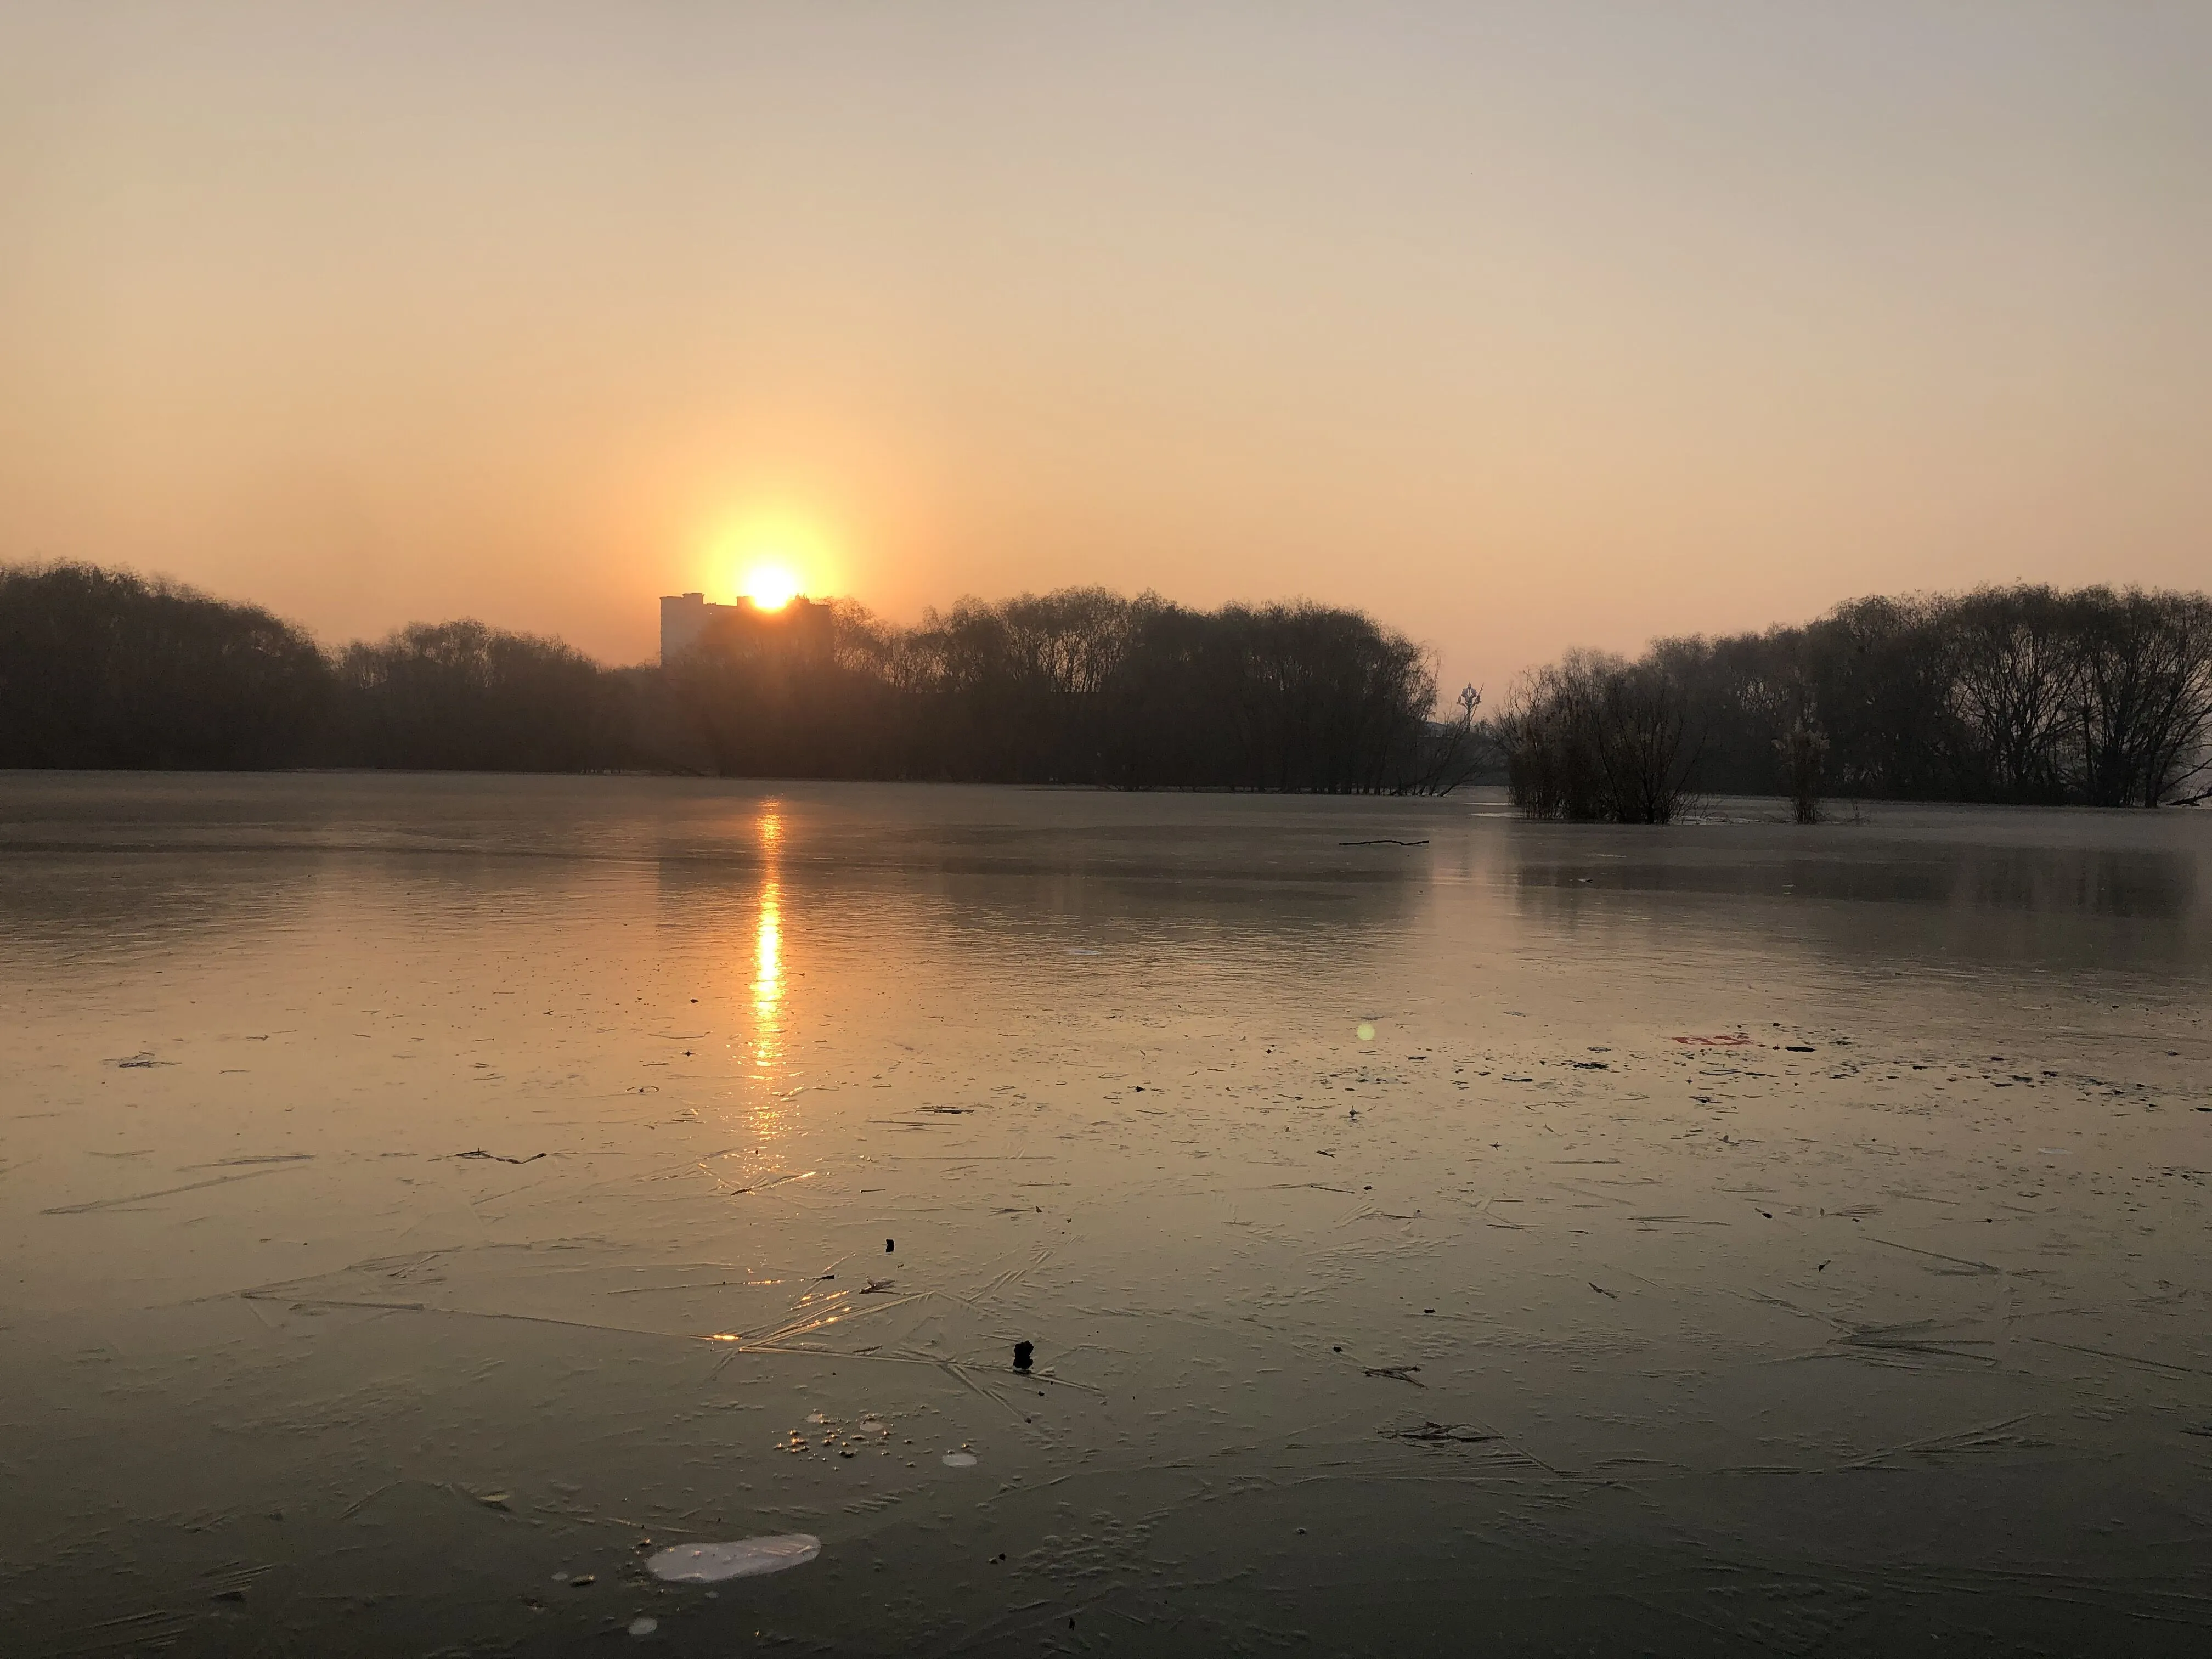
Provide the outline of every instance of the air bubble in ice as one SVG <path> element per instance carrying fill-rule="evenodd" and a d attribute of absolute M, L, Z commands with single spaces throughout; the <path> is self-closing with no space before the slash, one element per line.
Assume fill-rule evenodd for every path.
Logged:
<path fill-rule="evenodd" d="M 811 1561 L 820 1554 L 821 1540 L 810 1534 L 763 1536 L 730 1542 L 678 1545 L 661 1550 L 648 1559 L 647 1566 L 655 1577 L 667 1582 L 702 1583 L 776 1572 Z"/>

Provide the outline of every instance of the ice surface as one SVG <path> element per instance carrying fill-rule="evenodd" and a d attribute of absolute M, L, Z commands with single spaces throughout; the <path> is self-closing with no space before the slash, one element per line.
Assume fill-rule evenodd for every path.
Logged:
<path fill-rule="evenodd" d="M 1525 824 L 1485 795 L 1427 803 L 532 778 L 0 776 L 0 1588 L 21 1651 L 571 1651 L 650 1607 L 672 1651 L 1425 1653 L 1477 1631 L 1496 1652 L 2205 1651 L 2212 1628 L 2200 1577 L 2212 1540 L 2212 817 L 1870 806 L 1861 823 L 1713 822 L 1656 830 Z M 674 1540 L 777 1532 L 823 1539 L 816 1566 L 726 1592 L 653 1582 L 644 1563 Z M 989 1477 L 951 1479 L 939 1457 L 967 1445 Z"/>

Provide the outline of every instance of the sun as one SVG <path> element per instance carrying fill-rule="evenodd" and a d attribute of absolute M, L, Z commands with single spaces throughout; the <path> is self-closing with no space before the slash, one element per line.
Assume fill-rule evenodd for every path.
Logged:
<path fill-rule="evenodd" d="M 802 592 L 800 580 L 787 565 L 774 562 L 763 562 L 749 568 L 739 592 L 757 609 L 767 611 L 781 611 Z"/>
<path fill-rule="evenodd" d="M 777 614 L 808 595 L 834 592 L 842 563 L 837 539 L 817 514 L 794 506 L 757 503 L 733 510 L 702 530 L 694 587 L 735 592 L 738 604 L 759 613 Z"/>

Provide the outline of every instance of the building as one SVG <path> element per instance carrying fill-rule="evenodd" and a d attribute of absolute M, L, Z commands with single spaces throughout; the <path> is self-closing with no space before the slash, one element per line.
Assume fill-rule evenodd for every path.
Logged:
<path fill-rule="evenodd" d="M 713 621 L 736 610 L 736 606 L 708 604 L 702 592 L 693 592 L 677 596 L 663 596 L 660 599 L 660 663 L 665 667 L 696 643 Z"/>
<path fill-rule="evenodd" d="M 830 605 L 798 596 L 775 611 L 767 611 L 743 602 L 724 605 L 706 601 L 702 593 L 695 592 L 660 598 L 660 662 L 665 668 L 710 637 L 718 638 L 726 647 L 749 648 L 739 642 L 749 641 L 772 650 L 788 651 L 796 647 L 807 653 L 826 655 L 832 643 L 832 611 Z"/>

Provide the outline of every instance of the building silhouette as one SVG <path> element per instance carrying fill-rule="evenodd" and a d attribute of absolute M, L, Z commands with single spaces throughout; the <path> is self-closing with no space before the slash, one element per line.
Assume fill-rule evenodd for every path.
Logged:
<path fill-rule="evenodd" d="M 738 607 L 708 603 L 701 592 L 692 592 L 676 596 L 664 596 L 659 599 L 660 617 L 659 662 L 665 667 L 696 645 L 712 623 Z"/>
<path fill-rule="evenodd" d="M 826 652 L 831 635 L 831 606 L 799 596 L 772 611 L 743 601 L 728 605 L 709 603 L 700 592 L 660 598 L 660 663 L 665 668 L 702 646 L 728 647 L 743 644 L 787 641 Z"/>

